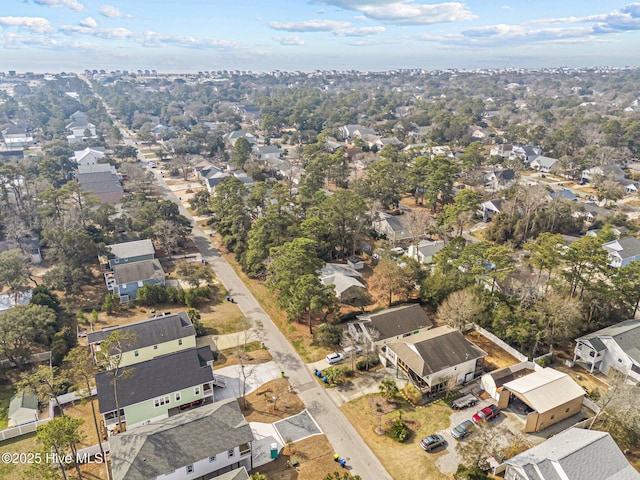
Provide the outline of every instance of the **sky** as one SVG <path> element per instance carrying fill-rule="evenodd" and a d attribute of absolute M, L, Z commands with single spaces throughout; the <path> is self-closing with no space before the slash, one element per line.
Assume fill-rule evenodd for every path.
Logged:
<path fill-rule="evenodd" d="M 625 66 L 636 65 L 640 62 L 640 2 L 605 0 L 472 0 L 465 1 L 402 0 L 108 0 L 108 4 L 100 0 L 2 0 L 0 6 L 0 71 L 39 72 L 81 71 L 85 69 L 125 70 L 154 69 L 163 73 L 180 73 L 223 70 L 280 71 L 346 70 L 379 71 L 402 68 L 447 69 Z"/>

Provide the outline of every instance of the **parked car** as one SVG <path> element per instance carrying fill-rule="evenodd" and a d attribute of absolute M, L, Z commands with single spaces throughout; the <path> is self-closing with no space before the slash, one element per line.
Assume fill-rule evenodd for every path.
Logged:
<path fill-rule="evenodd" d="M 461 423 L 452 429 L 451 433 L 452 437 L 456 439 L 460 439 L 468 435 L 475 424 L 470 420 L 466 420 Z"/>
<path fill-rule="evenodd" d="M 427 437 L 421 440 L 420 445 L 422 449 L 426 451 L 430 451 L 445 444 L 445 440 L 443 436 L 438 434 L 434 434 Z"/>
<path fill-rule="evenodd" d="M 473 394 L 469 394 L 459 398 L 452 402 L 452 409 L 462 409 L 470 407 L 475 405 L 479 401 Z"/>
<path fill-rule="evenodd" d="M 345 356 L 350 356 L 353 351 L 356 355 L 360 355 L 362 353 L 362 349 L 360 346 L 356 345 L 357 346 L 349 346 L 343 349 L 343 352 Z"/>
<path fill-rule="evenodd" d="M 148 164 L 150 168 L 156 168 L 156 163 L 152 161 L 148 161 L 150 162 Z"/>
<path fill-rule="evenodd" d="M 490 405 L 480 410 L 480 411 L 473 415 L 472 420 L 476 423 L 487 420 L 491 420 L 500 414 L 500 409 L 494 404 Z"/>
<path fill-rule="evenodd" d="M 344 355 L 345 354 L 333 352 L 335 353 L 328 354 L 326 357 L 327 362 L 331 365 L 337 364 L 343 361 L 344 361 L 345 357 Z"/>

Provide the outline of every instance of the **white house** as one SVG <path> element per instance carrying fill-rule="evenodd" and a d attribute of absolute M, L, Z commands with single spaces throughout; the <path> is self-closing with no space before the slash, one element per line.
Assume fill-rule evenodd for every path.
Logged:
<path fill-rule="evenodd" d="M 4 142 L 8 150 L 28 147 L 34 143 L 33 136 L 23 127 L 15 125 L 10 125 L 2 131 Z"/>
<path fill-rule="evenodd" d="M 640 242 L 637 238 L 628 236 L 605 243 L 601 246 L 606 250 L 610 266 L 619 268 L 624 267 L 633 262 L 640 260 Z"/>
<path fill-rule="evenodd" d="M 407 255 L 422 264 L 432 264 L 434 255 L 440 251 L 445 245 L 444 241 L 421 240 L 416 247 L 416 245 L 411 245 L 409 246 Z"/>
<path fill-rule="evenodd" d="M 94 124 L 83 121 L 73 121 L 66 126 L 66 129 L 72 132 L 67 137 L 69 144 L 80 143 L 90 138 L 97 138 L 95 126 Z M 85 132 L 89 133 L 89 136 L 85 135 Z"/>
<path fill-rule="evenodd" d="M 243 478 L 227 475 L 233 471 L 244 468 L 248 470 L 252 469 L 252 444 L 254 437 L 250 426 L 243 417 L 236 399 L 232 398 L 217 402 L 111 437 L 109 441 L 113 475 L 113 480 L 146 480 L 151 479 L 174 480 L 191 480 L 217 477 L 224 474 L 226 478 Z"/>
<path fill-rule="evenodd" d="M 395 342 L 387 343 L 384 354 L 386 364 L 395 366 L 397 370 L 403 370 L 412 382 L 423 392 L 436 393 L 443 391 L 450 380 L 454 379 L 458 385 L 472 380 L 478 372 L 478 361 L 488 354 L 466 339 L 459 330 L 446 326 L 442 326 L 405 337 Z"/>
<path fill-rule="evenodd" d="M 105 158 L 105 154 L 103 151 L 93 148 L 88 147 L 83 150 L 77 151 L 74 152 L 74 157 L 71 159 L 74 160 L 78 166 L 87 166 L 99 164 L 99 160 Z"/>
<path fill-rule="evenodd" d="M 627 380 L 640 384 L 640 320 L 634 319 L 627 320 L 576 339 L 576 346 L 574 350 L 574 360 L 585 362 L 588 369 L 592 372 L 597 369 L 605 375 L 609 375 L 612 368 L 627 376 Z"/>
<path fill-rule="evenodd" d="M 530 167 L 539 171 L 543 173 L 549 173 L 557 169 L 558 165 L 558 160 L 554 158 L 548 157 L 541 155 L 536 158 L 530 162 Z"/>

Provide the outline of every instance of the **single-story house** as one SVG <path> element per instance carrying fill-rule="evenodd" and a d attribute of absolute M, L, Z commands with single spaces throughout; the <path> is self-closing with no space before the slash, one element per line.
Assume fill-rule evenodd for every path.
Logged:
<path fill-rule="evenodd" d="M 33 290 L 30 289 L 25 291 L 8 293 L 4 294 L 0 294 L 0 312 L 10 309 L 17 305 L 28 305 L 33 295 Z"/>
<path fill-rule="evenodd" d="M 268 145 L 264 146 L 254 146 L 253 151 L 258 161 L 265 161 L 268 159 L 275 159 L 282 158 L 282 151 L 278 145 Z"/>
<path fill-rule="evenodd" d="M 592 181 L 596 177 L 601 177 L 612 178 L 618 181 L 624 179 L 625 175 L 624 170 L 617 164 L 608 164 L 606 165 L 602 165 L 583 170 L 581 177 L 583 181 L 588 182 Z"/>
<path fill-rule="evenodd" d="M 345 125 L 340 127 L 339 130 L 340 136 L 344 139 L 360 138 L 366 135 L 379 135 L 379 133 L 372 129 L 355 124 L 350 125 Z"/>
<path fill-rule="evenodd" d="M 161 356 L 196 347 L 196 332 L 192 322 L 186 313 L 184 311 L 171 314 L 158 314 L 147 319 L 121 326 L 110 327 L 87 333 L 87 342 L 95 355 L 99 349 L 99 345 L 114 332 L 120 332 L 124 335 L 131 336 L 132 340 L 123 344 L 119 366 L 127 366 L 145 361 Z"/>
<path fill-rule="evenodd" d="M 212 369 L 213 355 L 210 346 L 192 348 L 161 356 L 142 362 L 120 368 L 118 382 L 118 402 L 121 413 L 121 420 L 126 426 L 127 431 L 154 421 L 162 420 L 189 408 L 213 402 L 213 373 Z M 95 379 L 99 404 L 99 410 L 109 431 L 117 427 L 118 419 L 112 371 L 105 371 L 96 374 Z"/>
<path fill-rule="evenodd" d="M 574 363 L 578 358 L 587 363 L 587 368 L 592 372 L 597 369 L 605 375 L 609 375 L 612 368 L 627 376 L 627 380 L 640 384 L 640 319 L 630 319 L 575 339 L 577 344 L 574 350 Z"/>
<path fill-rule="evenodd" d="M 640 480 L 640 474 L 628 462 L 609 433 L 595 430 L 582 429 L 574 427 L 555 435 L 542 443 L 511 458 L 506 460 L 505 480 L 583 480 L 587 479 L 618 480 Z"/>
<path fill-rule="evenodd" d="M 393 366 L 406 373 L 412 383 L 422 391 L 434 394 L 445 390 L 452 379 L 457 384 L 462 384 L 472 380 L 478 372 L 478 361 L 488 354 L 468 341 L 460 331 L 448 326 L 442 326 L 407 336 L 399 340 L 387 343 L 384 353 L 385 366 Z"/>
<path fill-rule="evenodd" d="M 20 391 L 11 398 L 9 406 L 8 417 L 8 427 L 15 427 L 29 423 L 35 422 L 39 420 L 38 415 L 38 398 L 35 393 L 31 392 Z"/>
<path fill-rule="evenodd" d="M 504 207 L 505 199 L 495 199 L 486 201 L 481 204 L 480 209 L 478 213 L 482 215 L 483 219 L 491 219 L 495 215 L 500 213 Z"/>
<path fill-rule="evenodd" d="M 378 217 L 373 222 L 372 228 L 380 235 L 384 235 L 393 244 L 400 242 L 409 240 L 413 238 L 409 224 L 411 220 L 409 215 L 390 215 L 382 212 L 378 212 Z"/>
<path fill-rule="evenodd" d="M 114 480 L 144 480 L 160 478 L 164 480 L 203 479 L 213 478 L 230 480 L 249 479 L 246 470 L 252 470 L 252 444 L 254 437 L 250 426 L 243 416 L 236 399 L 227 399 L 126 432 L 110 438 L 110 453 Z"/>
<path fill-rule="evenodd" d="M 545 368 L 504 384 L 498 400 L 498 407 L 503 409 L 519 401 L 526 405 L 525 410 L 526 416 L 525 432 L 538 432 L 548 427 L 580 412 L 585 391 L 568 375 L 550 368 Z"/>
<path fill-rule="evenodd" d="M 558 160 L 554 158 L 548 157 L 541 155 L 536 158 L 529 163 L 530 167 L 543 173 L 549 173 L 556 170 L 558 166 Z"/>
<path fill-rule="evenodd" d="M 348 325 L 348 329 L 354 337 L 358 339 L 362 338 L 375 344 L 382 346 L 388 342 L 398 340 L 407 336 L 416 334 L 431 328 L 433 324 L 424 310 L 419 304 L 406 304 L 389 308 L 373 313 L 365 313 L 357 316 L 357 320 Z M 373 330 L 375 333 L 373 338 L 370 333 Z"/>
<path fill-rule="evenodd" d="M 19 126 L 13 124 L 2 130 L 3 140 L 8 150 L 15 149 L 21 149 L 33 145 L 34 141 L 33 137 L 30 132 L 29 134 L 25 127 Z"/>
<path fill-rule="evenodd" d="M 640 260 L 640 240 L 634 237 L 629 236 L 605 243 L 601 246 L 607 251 L 607 255 L 609 262 L 609 266 L 618 268 L 626 266 L 633 262 Z"/>
<path fill-rule="evenodd" d="M 432 264 L 434 255 L 440 251 L 445 245 L 445 241 L 440 241 L 422 240 L 417 245 L 411 245 L 409 246 L 407 255 L 422 264 Z"/>
<path fill-rule="evenodd" d="M 551 200 L 560 199 L 571 201 L 577 201 L 579 197 L 577 197 L 570 189 L 564 188 L 557 191 L 550 192 L 549 197 Z"/>
<path fill-rule="evenodd" d="M 224 135 L 223 138 L 232 146 L 234 146 L 236 141 L 243 136 L 251 145 L 257 145 L 257 138 L 252 134 L 241 130 L 237 130 Z"/>
<path fill-rule="evenodd" d="M 352 304 L 363 298 L 366 291 L 366 286 L 357 279 L 363 276 L 356 270 L 347 265 L 339 264 L 327 263 L 322 269 L 319 274 L 321 282 L 325 285 L 334 285 L 334 289 L 336 296 L 341 303 Z"/>

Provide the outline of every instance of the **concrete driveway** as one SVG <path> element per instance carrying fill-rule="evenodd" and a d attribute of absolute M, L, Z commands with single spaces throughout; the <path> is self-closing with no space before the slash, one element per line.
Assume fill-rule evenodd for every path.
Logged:
<path fill-rule="evenodd" d="M 225 387 L 221 388 L 216 388 L 214 392 L 214 397 L 216 401 L 231 398 L 240 398 L 242 395 L 242 382 L 243 378 L 241 365 L 233 365 L 214 370 L 214 374 L 216 378 L 221 378 L 225 383 Z M 263 385 L 263 384 L 280 377 L 280 370 L 275 361 L 271 361 L 262 364 L 252 365 L 245 365 L 245 372 L 247 373 L 246 386 L 246 392 L 247 394 Z"/>

